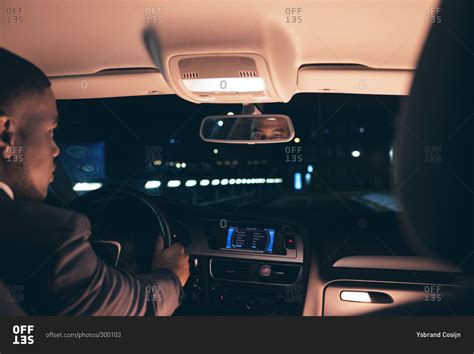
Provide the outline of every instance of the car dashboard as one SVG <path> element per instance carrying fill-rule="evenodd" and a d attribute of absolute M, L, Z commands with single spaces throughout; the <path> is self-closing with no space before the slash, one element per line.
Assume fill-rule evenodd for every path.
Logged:
<path fill-rule="evenodd" d="M 443 315 L 465 312 L 466 279 L 458 268 L 433 258 L 423 258 L 410 252 L 396 225 L 397 213 L 379 213 L 366 211 L 342 214 L 317 210 L 296 210 L 272 208 L 259 208 L 257 218 L 255 209 L 247 208 L 241 210 L 222 207 L 218 210 L 209 208 L 193 206 L 163 198 L 154 198 L 153 202 L 165 214 L 170 226 L 172 241 L 183 243 L 189 256 L 190 276 L 184 288 L 184 300 L 174 315 L 235 315 L 346 316 L 380 314 L 410 315 L 414 313 Z M 108 235 L 121 242 L 125 251 L 131 248 L 126 234 L 140 235 L 145 240 L 140 244 L 149 250 L 143 254 L 145 264 L 151 255 L 150 250 L 156 239 L 156 234 L 150 232 L 146 209 L 142 210 L 134 206 L 138 220 L 127 216 L 131 206 L 131 200 L 114 197 L 107 210 L 106 219 L 101 222 L 115 227 L 105 233 L 99 233 L 110 247 Z M 125 252 L 112 265 L 131 265 Z M 110 255 L 110 249 L 105 254 Z"/>
<path fill-rule="evenodd" d="M 199 220 L 200 228 L 194 228 L 192 239 L 186 248 L 190 256 L 191 268 L 191 276 L 185 289 L 188 296 L 180 309 L 183 314 L 236 315 L 298 315 L 302 313 L 305 293 L 304 240 L 302 235 L 292 226 L 281 223 L 240 219 L 229 219 L 223 218 L 215 219 L 205 218 Z"/>

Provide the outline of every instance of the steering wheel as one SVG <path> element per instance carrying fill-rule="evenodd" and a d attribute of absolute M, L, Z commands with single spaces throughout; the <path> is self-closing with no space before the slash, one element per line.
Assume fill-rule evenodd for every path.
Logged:
<path fill-rule="evenodd" d="M 85 194 L 74 200 L 71 206 L 76 211 L 86 215 L 90 219 L 92 230 L 91 242 L 97 254 L 105 261 L 134 272 L 151 272 L 151 264 L 157 237 L 162 236 L 164 240 L 164 247 L 170 247 L 173 238 L 168 221 L 165 215 L 151 200 L 147 195 L 130 188 L 119 189 L 108 186 Z"/>

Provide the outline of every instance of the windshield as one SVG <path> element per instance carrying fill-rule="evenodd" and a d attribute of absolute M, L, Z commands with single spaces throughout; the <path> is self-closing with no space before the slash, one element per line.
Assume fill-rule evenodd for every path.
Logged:
<path fill-rule="evenodd" d="M 288 143 L 252 145 L 212 143 L 202 141 L 199 135 L 200 124 L 206 116 L 240 114 L 242 105 L 199 105 L 185 101 L 174 95 L 59 101 L 58 106 L 61 118 L 57 136 L 62 152 L 59 158 L 76 190 L 80 194 L 107 184 L 132 186 L 148 194 L 171 198 L 197 205 L 223 205 L 314 208 L 333 205 L 350 209 L 353 202 L 378 210 L 397 209 L 389 194 L 392 166 L 391 146 L 394 124 L 400 101 L 400 97 L 332 94 L 298 94 L 288 103 L 263 104 L 262 109 L 264 114 L 283 114 L 292 118 L 296 136 Z"/>

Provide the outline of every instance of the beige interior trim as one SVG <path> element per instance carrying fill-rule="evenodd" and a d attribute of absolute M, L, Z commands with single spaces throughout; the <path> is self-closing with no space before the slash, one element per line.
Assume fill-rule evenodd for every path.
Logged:
<path fill-rule="evenodd" d="M 99 98 L 166 94 L 170 94 L 174 93 L 168 86 L 160 72 L 153 69 L 144 69 L 142 70 L 122 70 L 112 73 L 100 73 L 88 75 L 61 76 L 51 77 L 52 87 L 57 99 L 76 99 Z"/>
<path fill-rule="evenodd" d="M 415 70 L 384 70 L 331 68 L 309 65 L 299 69 L 298 76 L 297 92 L 347 93 L 362 94 L 408 95 Z M 62 76 L 50 77 L 57 99 L 81 99 L 166 94 L 174 94 L 173 90 L 168 86 L 161 73 L 144 69 L 124 72 L 84 75 Z"/>
<path fill-rule="evenodd" d="M 461 272 L 459 269 L 452 265 L 437 259 L 424 257 L 408 256 L 391 256 L 369 255 L 367 256 L 352 256 L 344 257 L 336 261 L 333 265 L 333 267 L 341 268 L 363 268 L 368 269 L 399 270 L 422 271 L 451 272 Z"/>
<path fill-rule="evenodd" d="M 363 68 L 351 69 L 353 68 L 323 67 L 316 65 L 309 65 L 301 68 L 298 73 L 298 88 L 299 92 L 316 92 L 366 94 L 399 95 L 407 95 L 408 96 L 415 70 L 382 70 Z"/>

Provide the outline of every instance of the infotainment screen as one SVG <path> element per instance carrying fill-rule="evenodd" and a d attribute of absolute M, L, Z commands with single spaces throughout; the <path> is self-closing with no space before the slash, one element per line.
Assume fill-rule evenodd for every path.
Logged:
<path fill-rule="evenodd" d="M 265 253 L 273 253 L 273 248 L 275 233 L 275 229 L 265 228 L 241 227 L 229 226 L 227 234 L 226 249 L 242 250 Z"/>

